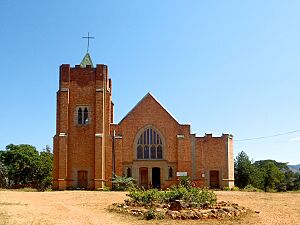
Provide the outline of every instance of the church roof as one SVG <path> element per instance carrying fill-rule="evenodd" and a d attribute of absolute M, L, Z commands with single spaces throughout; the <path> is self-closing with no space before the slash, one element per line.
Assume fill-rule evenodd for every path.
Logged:
<path fill-rule="evenodd" d="M 91 57 L 88 52 L 87 54 L 86 52 L 86 54 L 82 60 L 80 64 L 80 66 L 84 68 L 88 65 L 92 66 L 93 68 L 93 65 Z"/>
<path fill-rule="evenodd" d="M 135 106 L 131 109 L 119 123 L 120 125 L 136 108 L 148 97 L 150 97 L 156 101 L 160 106 L 165 111 L 179 124 L 178 120 L 164 107 L 154 95 L 150 92 L 148 92 Z"/>

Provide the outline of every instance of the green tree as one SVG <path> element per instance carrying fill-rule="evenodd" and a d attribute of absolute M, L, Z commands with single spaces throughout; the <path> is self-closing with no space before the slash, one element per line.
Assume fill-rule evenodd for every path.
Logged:
<path fill-rule="evenodd" d="M 253 164 L 263 173 L 262 177 L 263 177 L 262 181 L 262 185 L 265 191 L 270 191 L 268 190 L 277 188 L 278 190 L 285 189 L 279 186 L 284 182 L 284 173 L 281 171 L 280 170 L 273 161 L 267 160 L 260 160 L 262 161 L 257 161 Z"/>
<path fill-rule="evenodd" d="M 236 158 L 234 163 L 235 173 L 235 185 L 239 187 L 239 188 L 243 188 L 251 183 L 252 178 L 254 170 L 251 162 L 249 158 L 245 152 L 243 151 L 241 152 L 240 152 Z"/>
<path fill-rule="evenodd" d="M 24 144 L 16 145 L 11 144 L 6 147 L 6 151 L 2 151 L 0 155 L 0 160 L 4 165 L 7 169 L 8 186 L 16 188 L 21 187 L 28 186 L 36 188 L 43 190 L 51 184 L 52 170 L 52 164 L 53 156 L 51 152 L 49 147 L 47 146 L 45 150 L 40 153 L 37 150 L 34 146 Z"/>
<path fill-rule="evenodd" d="M 9 186 L 24 186 L 32 183 L 35 175 L 37 163 L 38 163 L 39 154 L 35 147 L 28 145 L 20 144 L 22 145 L 15 145 L 11 144 L 6 146 L 6 150 L 1 154 L 2 162 L 7 166 L 8 172 L 8 178 Z"/>
<path fill-rule="evenodd" d="M 6 188 L 8 183 L 7 174 L 7 168 L 0 160 L 0 187 L 2 188 Z"/>

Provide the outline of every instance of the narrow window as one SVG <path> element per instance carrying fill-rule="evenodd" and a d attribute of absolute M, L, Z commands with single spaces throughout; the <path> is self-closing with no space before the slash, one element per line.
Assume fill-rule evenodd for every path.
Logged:
<path fill-rule="evenodd" d="M 151 159 L 156 159 L 156 148 L 153 144 L 151 147 Z"/>
<path fill-rule="evenodd" d="M 129 168 L 127 168 L 127 177 L 132 177 L 131 169 Z"/>
<path fill-rule="evenodd" d="M 143 157 L 143 149 L 141 145 L 140 144 L 137 148 L 137 159 L 142 159 Z"/>
<path fill-rule="evenodd" d="M 162 147 L 160 144 L 157 148 L 157 159 L 162 159 Z"/>
<path fill-rule="evenodd" d="M 89 119 L 88 118 L 88 110 L 86 107 L 84 110 L 84 118 L 83 122 L 84 124 L 88 124 L 89 120 L 88 122 Z"/>
<path fill-rule="evenodd" d="M 144 149 L 144 159 L 149 159 L 149 146 L 145 146 Z"/>
<path fill-rule="evenodd" d="M 173 171 L 172 167 L 169 167 L 169 172 L 168 170 L 169 178 L 173 178 Z"/>
<path fill-rule="evenodd" d="M 78 122 L 78 124 L 82 124 L 83 122 L 82 114 L 82 110 L 80 107 L 77 112 L 78 118 L 77 124 Z"/>

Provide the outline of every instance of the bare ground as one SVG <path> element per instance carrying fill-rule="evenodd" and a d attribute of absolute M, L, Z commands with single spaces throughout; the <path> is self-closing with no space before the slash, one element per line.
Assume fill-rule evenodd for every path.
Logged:
<path fill-rule="evenodd" d="M 300 192 L 294 193 L 272 193 L 226 192 L 216 192 L 218 197 L 218 201 L 224 200 L 234 202 L 258 212 L 246 215 L 241 218 L 235 219 L 199 221 L 175 221 L 171 220 L 155 221 L 148 221 L 142 220 L 126 215 L 109 212 L 107 209 L 109 205 L 115 202 L 122 202 L 126 197 L 126 193 L 121 192 L 72 191 L 50 192 L 31 192 L 9 191 L 0 191 L 0 225 L 9 225 L 28 224 L 32 225 L 63 224 L 61 225 L 70 224 L 74 225 L 78 224 L 89 225 L 128 225 L 132 224 L 136 225 L 155 224 L 163 225 L 172 224 L 184 225 L 205 224 L 278 224 L 291 224 L 300 225 Z"/>

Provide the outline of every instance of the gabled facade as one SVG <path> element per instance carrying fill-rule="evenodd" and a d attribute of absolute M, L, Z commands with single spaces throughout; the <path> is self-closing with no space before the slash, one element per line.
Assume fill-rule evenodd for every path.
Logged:
<path fill-rule="evenodd" d="M 214 137 L 210 134 L 200 137 L 190 133 L 190 125 L 180 124 L 159 102 L 150 92 L 117 124 L 113 124 L 112 82 L 108 75 L 108 69 L 106 65 L 100 65 L 92 66 L 91 59 L 86 56 L 80 66 L 72 68 L 68 65 L 61 65 L 60 70 L 60 85 L 57 95 L 57 129 L 54 138 L 54 188 L 59 189 L 75 188 L 96 189 L 111 185 L 113 174 L 120 176 L 132 176 L 136 180 L 138 185 L 147 188 L 152 187 L 164 189 L 176 183 L 179 175 L 188 175 L 200 186 L 206 186 L 214 188 L 233 187 L 234 182 L 233 140 L 232 135 L 224 134 L 220 137 Z"/>

